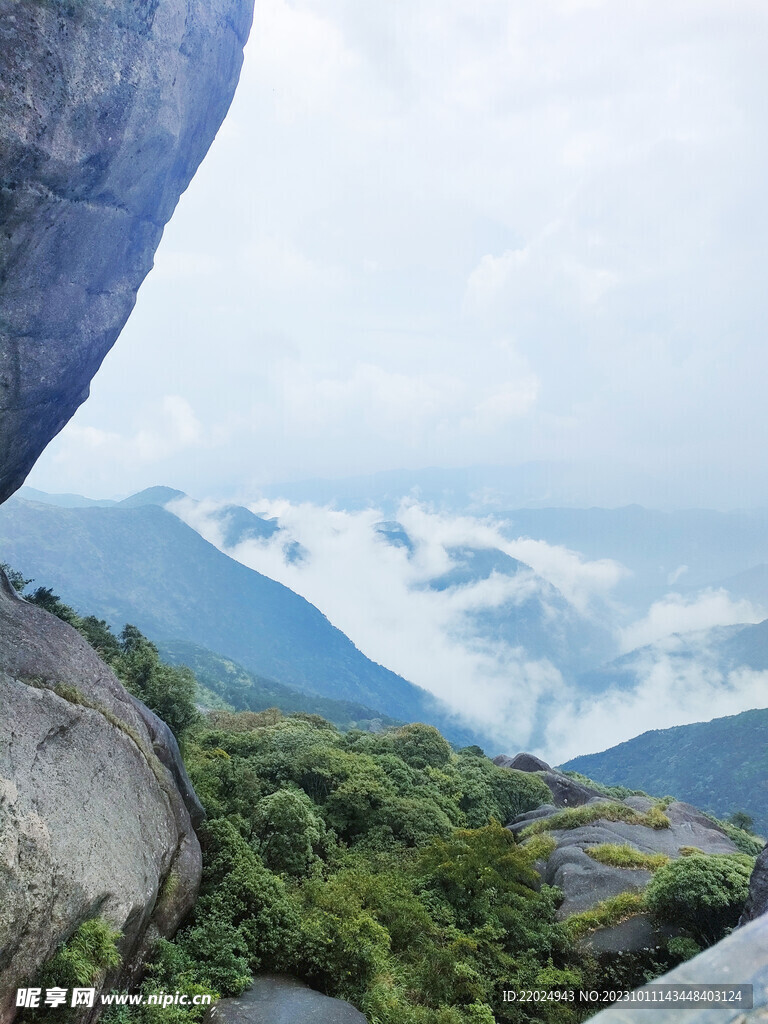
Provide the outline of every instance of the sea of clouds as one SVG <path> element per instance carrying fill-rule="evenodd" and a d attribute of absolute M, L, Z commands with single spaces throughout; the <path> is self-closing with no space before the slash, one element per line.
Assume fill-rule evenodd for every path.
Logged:
<path fill-rule="evenodd" d="M 249 539 L 227 549 L 219 513 L 222 503 L 184 498 L 168 507 L 212 543 L 238 561 L 287 586 L 314 604 L 370 658 L 442 698 L 457 714 L 491 738 L 497 752 L 531 749 L 555 763 L 608 747 L 644 732 L 735 713 L 766 704 L 768 672 L 719 668 L 713 627 L 762 621 L 768 610 L 717 587 L 679 594 L 674 589 L 652 601 L 640 617 L 615 596 L 616 587 L 631 581 L 631 570 L 612 559 L 589 560 L 576 551 L 535 538 L 505 536 L 503 520 L 440 513 L 412 501 L 403 501 L 396 516 L 410 543 L 397 545 L 380 528 L 384 516 L 377 508 L 354 512 L 284 500 L 259 500 L 248 507 L 261 518 L 277 520 L 281 528 L 268 539 Z M 613 680 L 606 672 L 598 688 L 554 663 L 558 660 L 527 649 L 524 635 L 515 644 L 482 631 L 482 612 L 501 609 L 510 616 L 533 599 L 539 602 L 541 617 L 551 628 L 554 648 L 566 615 L 610 635 L 609 659 L 635 650 L 631 677 Z M 456 566 L 456 550 L 500 551 L 530 567 L 511 574 L 499 572 L 439 589 L 429 585 Z M 686 634 L 686 657 L 680 657 L 673 634 Z"/>

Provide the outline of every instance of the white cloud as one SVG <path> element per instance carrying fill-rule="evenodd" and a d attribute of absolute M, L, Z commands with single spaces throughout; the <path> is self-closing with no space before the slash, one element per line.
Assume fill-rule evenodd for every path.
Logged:
<path fill-rule="evenodd" d="M 176 395 L 167 395 L 162 400 L 159 407 L 148 414 L 152 422 L 129 436 L 124 436 L 119 433 L 73 423 L 67 432 L 65 445 L 55 455 L 57 462 L 66 464 L 77 460 L 83 450 L 97 452 L 100 459 L 109 459 L 124 468 L 157 463 L 203 442 L 203 429 L 192 407 L 183 397 Z"/>
<path fill-rule="evenodd" d="M 564 547 L 529 538 L 519 538 L 505 544 L 504 551 L 532 566 L 536 572 L 548 580 L 561 591 L 572 604 L 582 612 L 587 612 L 593 600 L 609 598 L 612 591 L 620 581 L 630 575 L 630 571 L 618 562 L 610 559 L 587 560 L 580 554 Z"/>
<path fill-rule="evenodd" d="M 524 248 L 513 250 L 508 250 L 497 256 L 485 254 L 466 280 L 465 304 L 472 310 L 485 310 L 496 300 L 497 296 L 508 288 L 513 278 L 530 260 L 530 249 Z"/>
<path fill-rule="evenodd" d="M 652 643 L 674 633 L 683 633 L 706 629 L 719 625 L 732 625 L 742 623 L 756 623 L 765 618 L 768 613 L 764 608 L 755 606 L 747 599 L 734 600 L 726 590 L 709 588 L 687 597 L 676 593 L 670 593 L 661 600 L 654 602 L 644 618 L 628 626 L 621 631 L 621 647 L 626 651 Z"/>
<path fill-rule="evenodd" d="M 767 301 L 761 273 L 768 234 L 763 196 L 768 149 L 762 128 L 767 68 L 757 45 L 768 24 L 765 3 L 687 0 L 670 7 L 555 0 L 526 4 L 440 0 L 363 4 L 340 0 L 265 0 L 258 10 L 240 85 L 227 122 L 175 213 L 128 326 L 97 377 L 79 425 L 131 437 L 136 431 L 135 394 L 156 406 L 167 393 L 183 395 L 206 425 L 239 422 L 223 445 L 174 462 L 179 485 L 198 492 L 236 488 L 256 471 L 267 481 L 385 469 L 588 459 L 601 470 L 600 493 L 647 504 L 647 478 L 657 479 L 661 500 L 671 505 L 765 503 L 768 479 L 759 455 L 768 442 L 763 390 L 768 354 L 760 332 Z M 144 483 L 138 466 L 100 467 L 95 452 L 82 444 L 68 483 L 48 456 L 35 473 L 36 486 L 80 488 L 97 473 L 121 491 Z M 306 368 L 307 385 L 341 398 L 332 416 L 296 415 L 272 349 L 278 336 Z M 371 421 L 347 393 L 356 386 L 373 403 Z M 500 338 L 513 345 L 518 361 L 509 362 L 499 348 Z M 406 426 L 398 430 L 393 406 L 400 399 Z M 420 400 L 433 412 L 417 415 Z"/>
<path fill-rule="evenodd" d="M 591 698 L 573 696 L 559 707 L 553 707 L 548 724 L 547 743 L 542 753 L 559 763 L 581 754 L 601 751 L 652 729 L 661 729 L 736 714 L 746 710 L 765 706 L 768 689 L 768 673 L 741 668 L 724 675 L 705 660 L 680 661 L 662 656 L 649 664 L 639 684 L 631 690 L 616 690 Z"/>
<path fill-rule="evenodd" d="M 261 289 L 268 291 L 289 291 L 293 294 L 302 293 L 305 297 L 308 291 L 335 291 L 341 288 L 345 281 L 344 271 L 337 267 L 317 263 L 302 252 L 293 240 L 268 234 L 253 240 L 244 247 L 239 265 L 239 271 Z"/>
<path fill-rule="evenodd" d="M 260 515 L 277 518 L 283 529 L 269 540 L 245 542 L 228 554 L 310 599 L 370 657 L 444 699 L 457 714 L 495 739 L 496 749 L 508 752 L 531 748 L 552 762 L 611 746 L 646 730 L 710 719 L 764 705 L 768 674 L 741 668 L 724 673 L 719 666 L 716 640 L 707 632 L 683 640 L 667 635 L 675 629 L 694 630 L 756 618 L 760 614 L 745 602 L 734 602 L 725 591 L 708 590 L 686 599 L 674 594 L 654 604 L 641 622 L 619 629 L 620 610 L 610 596 L 628 570 L 612 560 L 586 560 L 577 552 L 528 538 L 508 541 L 494 520 L 439 514 L 415 502 L 403 502 L 397 516 L 414 549 L 392 546 L 375 528 L 382 515 L 376 508 L 355 512 L 266 500 L 251 506 Z M 540 601 L 544 617 L 550 613 L 553 643 L 562 625 L 563 608 L 551 606 L 542 579 L 556 586 L 586 618 L 613 629 L 626 646 L 664 637 L 636 660 L 626 686 L 584 694 L 545 657 L 533 655 L 523 646 L 482 637 L 473 626 L 474 613 Z M 425 585 L 453 568 L 451 551 L 497 549 L 534 567 L 510 576 L 495 571 L 486 578 L 438 591 Z M 182 500 L 169 507 L 213 543 L 222 546 L 221 527 L 210 515 L 218 503 Z M 288 545 L 297 540 L 308 554 L 303 562 L 286 562 Z"/>
<path fill-rule="evenodd" d="M 413 551 L 391 545 L 374 529 L 383 516 L 378 509 L 351 512 L 281 501 L 260 501 L 251 507 L 260 515 L 277 518 L 283 530 L 266 541 L 246 541 L 228 554 L 296 591 L 320 608 L 369 657 L 443 698 L 455 711 L 497 738 L 500 748 L 513 741 L 519 746 L 530 745 L 542 707 L 565 699 L 569 691 L 558 669 L 539 654 L 532 654 L 521 645 L 491 640 L 478 632 L 471 617 L 474 613 L 539 601 L 544 619 L 551 614 L 553 637 L 561 627 L 542 579 L 563 582 L 586 610 L 592 599 L 603 602 L 622 569 L 613 563 L 589 563 L 566 549 L 551 548 L 543 542 L 520 542 L 535 558 L 542 577 L 529 570 L 512 575 L 498 573 L 458 586 L 436 591 L 425 584 L 452 569 L 452 549 L 495 549 L 521 557 L 516 542 L 507 541 L 494 521 L 437 514 L 416 503 L 403 503 L 397 516 L 413 545 Z M 221 526 L 209 516 L 217 503 L 182 500 L 169 507 L 214 544 L 222 546 Z M 287 546 L 297 540 L 308 555 L 301 563 L 286 561 Z"/>

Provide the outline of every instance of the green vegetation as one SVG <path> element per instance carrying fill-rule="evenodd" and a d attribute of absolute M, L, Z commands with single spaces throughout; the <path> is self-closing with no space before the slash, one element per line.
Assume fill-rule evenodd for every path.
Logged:
<path fill-rule="evenodd" d="M 12 587 L 18 592 L 22 592 L 33 580 L 24 577 L 23 574 L 6 563 L 2 562 L 0 568 L 5 574 Z"/>
<path fill-rule="evenodd" d="M 722 827 L 726 834 L 734 843 L 741 852 L 749 856 L 755 857 L 760 853 L 764 845 L 764 841 L 742 828 L 728 821 L 722 821 L 715 819 L 716 823 Z"/>
<path fill-rule="evenodd" d="M 539 833 L 578 828 L 599 820 L 619 821 L 648 826 L 656 829 L 669 827 L 669 820 L 658 807 L 652 807 L 648 812 L 639 812 L 622 803 L 607 801 L 564 809 L 543 819 L 534 821 L 520 832 L 523 839 Z"/>
<path fill-rule="evenodd" d="M 752 832 L 754 825 L 754 818 L 744 811 L 739 810 L 732 813 L 728 818 L 728 823 L 746 832 Z"/>
<path fill-rule="evenodd" d="M 640 786 L 651 794 L 674 793 L 677 798 L 704 809 L 721 818 L 731 817 L 733 825 L 744 828 L 743 815 L 753 819 L 747 830 L 755 828 L 759 835 L 768 835 L 768 790 L 763 783 L 768 773 L 768 709 L 757 709 L 714 720 L 649 732 L 600 753 L 575 758 L 564 766 L 595 777 L 608 786 Z"/>
<path fill-rule="evenodd" d="M 670 859 L 667 855 L 661 853 L 651 854 L 646 854 L 627 844 L 602 844 L 585 848 L 584 852 L 593 859 L 601 863 L 612 866 L 626 868 L 642 869 L 653 872 L 668 863 Z"/>
<path fill-rule="evenodd" d="M 547 861 L 557 847 L 557 842 L 553 836 L 545 832 L 541 832 L 525 840 L 524 848 L 532 862 L 539 861 Z"/>
<path fill-rule="evenodd" d="M 692 854 L 673 861 L 659 870 L 646 889 L 647 906 L 658 922 L 678 925 L 689 931 L 694 940 L 704 946 L 712 945 L 736 925 L 748 893 L 750 875 L 754 864 L 753 858 L 740 854 L 712 855 Z"/>
<path fill-rule="evenodd" d="M 228 995 L 241 991 L 257 968 L 289 971 L 330 994 L 349 999 L 380 1024 L 472 1024 L 486 1020 L 523 1021 L 520 1009 L 499 1010 L 498 991 L 503 984 L 579 983 L 580 963 L 555 915 L 558 892 L 542 885 L 531 864 L 548 840 L 522 847 L 500 823 L 549 799 L 549 790 L 537 776 L 498 768 L 471 747 L 456 753 L 434 727 L 414 724 L 384 734 L 343 733 L 315 715 L 284 716 L 274 710 L 261 713 L 216 713 L 186 736 L 186 760 L 193 781 L 211 816 L 201 833 L 205 854 L 203 888 L 191 921 L 172 943 L 159 943 L 146 985 L 173 990 L 191 982 Z M 537 1018 L 550 1013 L 537 1006 L 530 1013 Z"/>
<path fill-rule="evenodd" d="M 574 914 L 567 918 L 564 923 L 565 930 L 571 940 L 575 941 L 600 928 L 609 927 L 620 923 L 635 915 L 643 912 L 646 908 L 644 893 L 627 891 L 603 901 L 588 910 Z"/>
<path fill-rule="evenodd" d="M 157 644 L 161 658 L 172 665 L 184 665 L 192 669 L 198 682 L 200 702 L 208 708 L 236 711 L 248 710 L 255 712 L 276 708 L 287 714 L 298 712 L 318 714 L 342 730 L 353 728 L 371 731 L 397 727 L 405 723 L 355 701 L 334 699 L 304 692 L 249 671 L 235 661 L 186 641 L 166 641 Z"/>
<path fill-rule="evenodd" d="M 239 994 L 258 970 L 287 971 L 330 995 L 348 999 L 377 1024 L 576 1024 L 587 1012 L 560 1004 L 504 1004 L 498 995 L 503 988 L 641 983 L 694 952 L 733 924 L 744 900 L 752 860 L 742 855 L 707 857 L 695 851 L 677 861 L 606 843 L 585 851 L 602 863 L 657 872 L 645 892 L 626 892 L 558 923 L 555 913 L 563 894 L 541 882 L 533 864 L 548 858 L 557 846 L 551 832 L 605 819 L 661 828 L 670 825 L 659 801 L 644 813 L 613 800 L 562 811 L 529 825 L 517 838 L 502 824 L 551 800 L 551 792 L 538 775 L 496 767 L 475 745 L 456 751 L 432 725 L 412 724 L 376 733 L 355 729 L 344 732 L 314 713 L 218 709 L 202 716 L 195 706 L 196 680 L 189 670 L 163 664 L 157 649 L 132 625 L 115 636 L 105 621 L 78 615 L 49 590 L 39 587 L 29 599 L 55 613 L 81 632 L 132 691 L 165 718 L 183 740 L 185 763 L 209 818 L 199 832 L 203 853 L 203 885 L 192 915 L 173 941 L 159 940 L 150 956 L 142 991 Z M 656 959 L 640 955 L 619 961 L 596 957 L 578 944 L 585 935 L 647 911 L 689 930 Z M 52 983 L 90 984 L 118 961 L 117 935 L 101 920 L 84 923 L 50 963 Z M 206 1008 L 121 1007 L 107 1013 L 108 1024 L 199 1024 Z M 93 706 L 76 687 L 59 684 L 56 691 L 67 700 Z M 159 899 L 168 899 L 180 880 L 171 872 Z"/>
<path fill-rule="evenodd" d="M 101 918 L 92 918 L 82 923 L 66 942 L 61 945 L 40 972 L 37 980 L 43 988 L 54 987 L 71 988 L 77 986 L 98 986 L 109 969 L 119 966 L 122 958 L 116 944 L 122 935 Z M 80 1011 L 65 1006 L 56 1011 L 64 1021 L 76 1019 Z M 41 1009 L 30 1014 L 34 1019 L 46 1016 L 45 1011 Z"/>

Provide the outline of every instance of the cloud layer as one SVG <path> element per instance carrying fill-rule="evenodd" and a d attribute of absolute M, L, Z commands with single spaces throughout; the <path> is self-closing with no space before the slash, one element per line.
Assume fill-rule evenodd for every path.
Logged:
<path fill-rule="evenodd" d="M 611 559 L 588 561 L 577 552 L 529 538 L 508 539 L 495 520 L 440 514 L 414 502 L 403 503 L 398 513 L 398 543 L 392 543 L 394 526 L 382 527 L 378 509 L 354 512 L 283 501 L 254 503 L 252 510 L 265 518 L 276 517 L 282 529 L 267 540 L 246 540 L 227 552 L 241 562 L 287 585 L 316 605 L 370 657 L 443 698 L 459 714 L 493 739 L 497 751 L 530 748 L 557 762 L 618 743 L 643 731 L 739 711 L 765 701 L 766 673 L 721 670 L 708 627 L 760 620 L 763 611 L 722 591 L 709 589 L 685 598 L 673 593 L 654 603 L 642 619 L 631 623 L 612 592 L 629 571 Z M 679 631 L 699 630 L 683 644 L 671 640 L 645 650 L 621 684 L 604 681 L 590 692 L 562 656 L 563 641 L 587 646 L 593 630 L 609 640 L 595 663 Z M 222 522 L 213 515 L 218 503 L 181 499 L 170 508 L 217 546 L 223 547 Z M 297 541 L 305 555 L 301 560 L 288 557 Z M 497 567 L 491 572 L 482 558 L 493 552 Z M 523 625 L 518 633 L 508 626 L 518 617 Z M 505 556 L 526 564 L 518 569 Z"/>

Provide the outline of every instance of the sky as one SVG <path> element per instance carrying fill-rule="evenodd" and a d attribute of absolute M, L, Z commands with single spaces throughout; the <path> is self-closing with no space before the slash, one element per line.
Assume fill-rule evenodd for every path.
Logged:
<path fill-rule="evenodd" d="M 768 503 L 764 385 L 768 371 L 764 269 L 768 237 L 765 51 L 768 8 L 762 0 L 624 0 L 394 0 L 382 5 L 333 0 L 259 0 L 239 90 L 219 135 L 168 228 L 133 315 L 92 385 L 92 396 L 41 458 L 28 483 L 45 490 L 113 497 L 163 482 L 200 497 L 231 495 L 253 499 L 270 483 L 402 468 L 565 462 L 587 481 L 572 501 L 734 508 Z"/>

